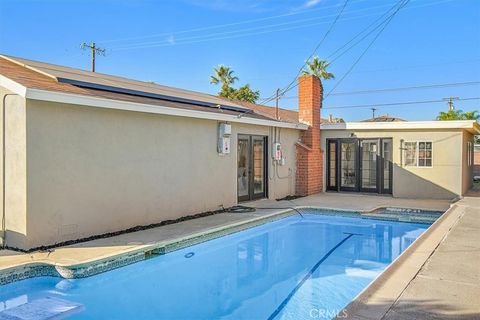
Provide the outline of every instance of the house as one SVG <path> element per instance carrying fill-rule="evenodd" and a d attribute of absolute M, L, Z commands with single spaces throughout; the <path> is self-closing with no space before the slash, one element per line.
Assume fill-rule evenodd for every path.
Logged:
<path fill-rule="evenodd" d="M 383 115 L 376 117 L 370 118 L 362 121 L 365 122 L 398 122 L 407 121 L 403 119 L 390 116 L 387 114 L 388 115 Z"/>
<path fill-rule="evenodd" d="M 322 95 L 319 79 L 313 76 L 303 76 L 298 79 L 298 112 L 281 109 L 277 111 L 271 107 L 228 100 L 216 96 L 8 56 L 0 56 L 0 98 L 2 102 L 2 138 L 3 151 L 1 176 L 2 182 L 2 245 L 25 250 L 103 234 L 232 206 L 240 202 L 263 198 L 277 199 L 290 195 L 308 195 L 324 191 L 378 192 L 400 197 L 429 198 L 453 198 L 463 194 L 470 187 L 473 154 L 467 146 L 479 130 L 478 124 L 471 121 L 437 122 L 416 122 L 352 123 L 320 118 Z"/>
<path fill-rule="evenodd" d="M 313 119 L 320 115 L 318 100 L 314 101 L 307 92 L 301 108 L 305 111 L 301 117 L 286 110 L 280 110 L 280 119 L 276 119 L 272 108 L 259 106 L 249 107 L 244 104 L 205 94 L 13 57 L 0 56 L 0 98 L 2 102 L 4 155 L 1 173 L 4 187 L 2 194 L 2 241 L 7 247 L 28 249 L 164 221 L 232 206 L 239 202 L 262 198 L 275 199 L 298 193 L 307 194 L 321 191 L 321 156 L 319 138 L 297 145 L 302 137 L 308 138 L 314 132 L 307 123 L 313 124 L 319 134 L 319 121 Z M 298 155 L 317 163 L 317 170 L 306 164 L 297 170 Z M 305 90 L 312 90 L 311 79 L 305 79 Z M 297 175 L 311 178 L 297 181 Z"/>
<path fill-rule="evenodd" d="M 463 195 L 472 187 L 473 165 L 473 150 L 474 136 L 480 133 L 480 126 L 475 120 L 464 121 L 422 121 L 400 122 L 349 122 L 342 124 L 321 124 L 322 148 L 325 152 L 324 160 L 325 176 L 324 184 L 325 190 L 340 191 L 367 192 L 382 194 L 391 194 L 395 197 L 412 198 L 452 199 Z"/>

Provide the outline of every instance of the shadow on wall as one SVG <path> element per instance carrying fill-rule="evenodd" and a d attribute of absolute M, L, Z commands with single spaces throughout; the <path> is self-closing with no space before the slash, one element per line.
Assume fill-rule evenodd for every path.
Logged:
<path fill-rule="evenodd" d="M 380 317 L 383 319 L 447 319 L 445 320 L 454 319 L 459 320 L 476 319 L 480 319 L 480 314 L 478 313 L 462 310 L 455 306 L 455 303 L 447 304 L 443 301 L 431 299 L 419 299 L 412 300 L 402 299 L 393 305 L 394 301 L 383 298 L 380 302 L 367 304 L 361 303 L 350 304 L 348 308 L 339 313 L 335 319 L 359 319 L 360 314 L 364 316 L 360 319 L 376 319 Z"/>
<path fill-rule="evenodd" d="M 441 199 L 454 199 L 459 195 L 443 187 L 417 175 L 406 169 L 395 164 L 393 170 L 393 179 L 394 183 L 393 190 L 395 197 L 404 198 L 418 198 Z M 431 170 L 427 168 L 424 170 Z"/>

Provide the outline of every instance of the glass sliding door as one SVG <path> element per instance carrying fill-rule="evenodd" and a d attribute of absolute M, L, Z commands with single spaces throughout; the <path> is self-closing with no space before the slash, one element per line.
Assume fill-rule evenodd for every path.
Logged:
<path fill-rule="evenodd" d="M 251 195 L 250 186 L 250 176 L 251 172 L 250 161 L 251 156 L 250 153 L 250 138 L 247 136 L 239 136 L 238 140 L 237 149 L 237 192 L 239 201 L 243 201 L 250 200 L 250 193 Z"/>
<path fill-rule="evenodd" d="M 253 199 L 261 198 L 265 197 L 265 187 L 266 185 L 265 176 L 266 158 L 265 153 L 266 149 L 265 146 L 265 137 L 252 137 L 253 143 Z"/>
<path fill-rule="evenodd" d="M 389 194 L 393 193 L 392 192 L 393 166 L 392 161 L 392 139 L 382 139 L 382 154 L 381 158 L 382 162 L 382 193 Z"/>
<path fill-rule="evenodd" d="M 358 188 L 357 179 L 358 181 L 357 168 L 357 145 L 358 145 L 356 140 L 342 140 L 340 143 L 340 190 L 345 191 L 356 191 Z"/>
<path fill-rule="evenodd" d="M 349 191 L 372 192 L 387 194 L 392 194 L 393 171 L 392 148 L 393 143 L 391 138 L 369 138 L 365 139 L 351 138 L 338 138 L 336 139 L 327 139 L 326 144 L 326 189 L 336 191 Z"/>
<path fill-rule="evenodd" d="M 335 140 L 327 140 L 327 190 L 333 190 L 338 191 L 337 175 L 337 171 L 338 167 L 337 166 L 338 158 L 337 154 L 338 154 L 337 150 L 338 142 Z"/>
<path fill-rule="evenodd" d="M 378 176 L 378 164 L 379 140 L 375 139 L 376 140 L 360 140 L 360 169 L 361 183 L 360 190 L 366 192 L 378 192 L 378 185 L 379 181 Z"/>
<path fill-rule="evenodd" d="M 266 137 L 262 136 L 239 135 L 237 145 L 237 189 L 238 201 L 246 201 L 266 197 L 267 182 L 266 178 L 267 170 Z"/>

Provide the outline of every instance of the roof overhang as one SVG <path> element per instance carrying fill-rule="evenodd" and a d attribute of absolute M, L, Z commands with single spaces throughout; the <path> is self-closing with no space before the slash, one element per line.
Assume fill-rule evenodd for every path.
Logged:
<path fill-rule="evenodd" d="M 412 130 L 453 130 L 455 129 L 466 130 L 474 134 L 480 134 L 480 125 L 474 120 L 455 120 L 451 121 L 433 121 L 389 122 L 357 122 L 335 123 L 327 123 L 321 124 L 321 130 L 340 130 L 363 131 L 394 130 L 401 130 L 405 131 Z"/>
<path fill-rule="evenodd" d="M 91 96 L 74 94 L 54 91 L 28 88 L 0 74 L 0 86 L 27 99 L 62 103 L 102 108 L 123 110 L 158 114 L 210 120 L 231 122 L 282 128 L 286 128 L 302 130 L 307 130 L 309 125 L 303 124 L 253 118 L 244 113 L 235 115 L 209 112 L 168 107 L 159 105 L 146 104 L 117 100 L 103 98 Z"/>
<path fill-rule="evenodd" d="M 102 98 L 91 96 L 82 95 L 35 89 L 26 88 L 25 97 L 26 99 L 45 101 L 86 106 L 102 108 L 141 112 L 183 117 L 239 123 L 291 129 L 308 130 L 308 125 L 303 124 L 253 118 L 243 114 L 234 115 L 176 108 L 169 107 L 158 105 L 147 104 Z"/>

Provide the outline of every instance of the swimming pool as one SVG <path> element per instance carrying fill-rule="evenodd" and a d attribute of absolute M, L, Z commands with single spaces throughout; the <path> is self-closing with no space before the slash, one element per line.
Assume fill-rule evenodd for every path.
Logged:
<path fill-rule="evenodd" d="M 121 268 L 82 279 L 64 279 L 53 277 L 38 277 L 0 286 L 0 318 L 26 304 L 45 305 L 44 301 L 60 301 L 81 307 L 68 319 L 287 319 L 329 319 L 341 310 L 419 236 L 429 225 L 329 215 L 308 214 L 308 209 L 302 216 L 295 215 L 189 247 Z"/>

